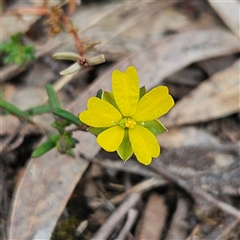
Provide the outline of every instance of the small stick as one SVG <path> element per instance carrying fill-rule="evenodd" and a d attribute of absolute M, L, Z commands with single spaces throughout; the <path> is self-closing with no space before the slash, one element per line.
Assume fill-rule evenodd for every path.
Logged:
<path fill-rule="evenodd" d="M 192 195 L 195 195 L 195 197 L 200 197 L 206 200 L 223 211 L 229 214 L 234 216 L 239 219 L 240 219 L 240 211 L 232 206 L 224 202 L 220 201 L 204 191 L 199 187 L 195 186 L 190 182 L 185 181 L 168 172 L 154 163 L 152 163 L 149 167 L 153 172 L 161 174 L 164 178 L 175 183 L 184 189 L 189 193 Z"/>
<path fill-rule="evenodd" d="M 181 240 L 185 240 L 187 236 L 188 226 L 187 222 L 185 220 L 187 219 L 188 209 L 188 204 L 185 199 L 181 198 L 179 198 L 177 202 L 177 208 L 173 216 L 169 230 L 167 235 L 166 240 L 171 240 L 176 239 Z"/>
<path fill-rule="evenodd" d="M 107 203 L 111 205 L 111 206 L 114 205 L 118 204 L 123 201 L 126 197 L 132 193 L 137 193 L 141 194 L 154 188 L 168 184 L 167 183 L 167 181 L 153 177 L 143 181 L 135 185 L 125 192 L 114 197 L 108 200 L 107 199 Z M 94 209 L 99 208 L 104 203 L 97 201 L 99 202 L 93 202 L 95 201 L 89 203 L 89 205 Z M 106 204 L 106 201 L 105 202 Z"/>
<path fill-rule="evenodd" d="M 129 210 L 130 209 L 134 207 L 139 201 L 140 199 L 140 195 L 137 193 L 131 193 L 124 201 L 116 210 L 106 221 L 98 230 L 91 239 L 91 240 L 95 240 L 99 239 L 103 240 L 108 238 L 110 236 L 114 229 L 124 217 Z"/>
<path fill-rule="evenodd" d="M 235 227 L 239 224 L 239 220 L 234 218 L 234 217 L 231 216 L 226 218 L 216 226 L 214 230 L 210 232 L 207 236 L 204 237 L 205 240 L 209 240 L 213 239 L 218 240 L 224 239 L 228 239 L 228 238 Z"/>
<path fill-rule="evenodd" d="M 194 236 L 196 236 L 200 229 L 200 225 L 198 223 L 194 228 L 190 234 L 186 239 L 187 240 L 193 240 L 194 238 Z"/>
<path fill-rule="evenodd" d="M 109 159 L 99 159 L 95 157 L 88 157 L 84 154 L 80 153 L 80 156 L 85 159 L 91 162 L 99 165 L 104 168 L 109 168 L 114 170 L 121 171 L 132 174 L 137 174 L 146 177 L 159 177 L 159 174 L 157 174 L 139 164 L 134 160 L 133 161 L 129 161 L 127 164 L 123 164 L 122 161 L 113 161 Z"/>
<path fill-rule="evenodd" d="M 130 209 L 128 212 L 127 220 L 125 224 L 117 237 L 118 240 L 124 240 L 132 227 L 135 222 L 136 218 L 138 214 L 138 211 L 134 209 Z"/>
<path fill-rule="evenodd" d="M 150 189 L 165 185 L 168 183 L 164 180 L 162 180 L 155 178 L 150 178 L 135 185 L 127 191 L 110 199 L 109 202 L 113 204 L 117 204 L 122 201 L 125 197 L 131 193 L 133 193 L 135 192 L 140 194 L 144 192 L 149 191 Z"/>

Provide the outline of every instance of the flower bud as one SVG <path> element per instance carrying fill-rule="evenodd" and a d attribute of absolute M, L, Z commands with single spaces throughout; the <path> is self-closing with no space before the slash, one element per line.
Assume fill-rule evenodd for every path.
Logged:
<path fill-rule="evenodd" d="M 57 116 L 55 122 L 57 125 L 58 126 L 63 128 L 70 125 L 71 123 L 65 119 L 62 118 Z"/>
<path fill-rule="evenodd" d="M 66 135 L 60 135 L 57 141 L 56 146 L 57 150 L 62 154 L 68 153 L 66 152 L 68 151 L 74 147 L 73 141 L 70 139 L 72 138 Z"/>

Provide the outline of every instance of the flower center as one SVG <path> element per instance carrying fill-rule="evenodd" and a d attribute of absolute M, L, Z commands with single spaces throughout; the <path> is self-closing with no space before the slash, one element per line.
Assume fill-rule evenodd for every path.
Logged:
<path fill-rule="evenodd" d="M 120 121 L 119 125 L 124 128 L 134 128 L 136 124 L 136 123 L 132 118 L 126 117 L 128 118 L 124 118 Z"/>

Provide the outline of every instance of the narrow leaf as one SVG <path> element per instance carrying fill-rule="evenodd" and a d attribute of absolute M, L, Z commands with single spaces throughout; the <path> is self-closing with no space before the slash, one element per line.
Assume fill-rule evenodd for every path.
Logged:
<path fill-rule="evenodd" d="M 55 134 L 50 134 L 48 137 L 50 138 L 48 139 L 54 143 L 56 143 L 58 139 L 59 135 Z"/>
<path fill-rule="evenodd" d="M 81 57 L 81 56 L 77 54 L 69 52 L 60 52 L 62 53 L 57 53 L 52 56 L 52 58 L 59 60 L 64 60 L 77 61 L 82 58 Z"/>
<path fill-rule="evenodd" d="M 46 113 L 51 112 L 51 106 L 49 105 L 44 105 L 40 106 L 28 109 L 24 111 L 26 114 L 33 116 Z"/>
<path fill-rule="evenodd" d="M 76 63 L 75 63 L 68 68 L 60 72 L 60 75 L 67 75 L 72 74 L 77 71 L 81 69 L 81 67 L 77 61 Z"/>
<path fill-rule="evenodd" d="M 47 92 L 49 99 L 50 104 L 53 111 L 56 108 L 61 108 L 60 103 L 58 99 L 57 95 L 51 84 L 47 84 L 46 87 Z"/>
<path fill-rule="evenodd" d="M 21 110 L 16 106 L 11 103 L 8 102 L 2 99 L 0 99 L 0 107 L 1 107 L 8 111 L 14 115 L 15 115 L 22 118 L 26 118 L 27 116 L 27 114 Z"/>
<path fill-rule="evenodd" d="M 73 123 L 78 126 L 82 126 L 83 125 L 81 121 L 80 121 L 78 117 L 71 113 L 65 110 L 59 108 L 55 108 L 53 112 L 58 116 L 69 121 L 69 122 Z"/>
<path fill-rule="evenodd" d="M 97 56 L 90 58 L 88 62 L 88 66 L 93 66 L 98 65 L 105 62 L 105 58 L 104 55 L 101 55 Z"/>
<path fill-rule="evenodd" d="M 34 150 L 32 154 L 32 157 L 35 158 L 39 157 L 51 150 L 51 149 L 55 147 L 55 142 L 54 144 L 51 140 L 47 140 Z"/>

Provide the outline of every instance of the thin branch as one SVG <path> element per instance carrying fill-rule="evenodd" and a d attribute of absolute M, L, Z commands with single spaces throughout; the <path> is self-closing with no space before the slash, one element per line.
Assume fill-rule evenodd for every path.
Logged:
<path fill-rule="evenodd" d="M 154 163 L 152 163 L 149 167 L 153 172 L 161 174 L 164 178 L 175 183 L 181 187 L 185 190 L 190 194 L 195 196 L 196 197 L 200 197 L 206 200 L 213 205 L 216 206 L 223 211 L 229 214 L 234 216 L 239 219 L 240 219 L 240 211 L 232 206 L 215 198 L 211 195 L 202 190 L 200 187 L 195 186 L 189 181 L 185 181 L 168 172 Z"/>
<path fill-rule="evenodd" d="M 122 220 L 129 210 L 130 209 L 134 207 L 139 201 L 140 199 L 140 195 L 137 193 L 131 193 L 124 201 L 116 210 L 106 221 L 94 235 L 91 239 L 91 240 L 102 239 L 108 239 L 108 238 L 114 230 L 121 220 Z"/>

